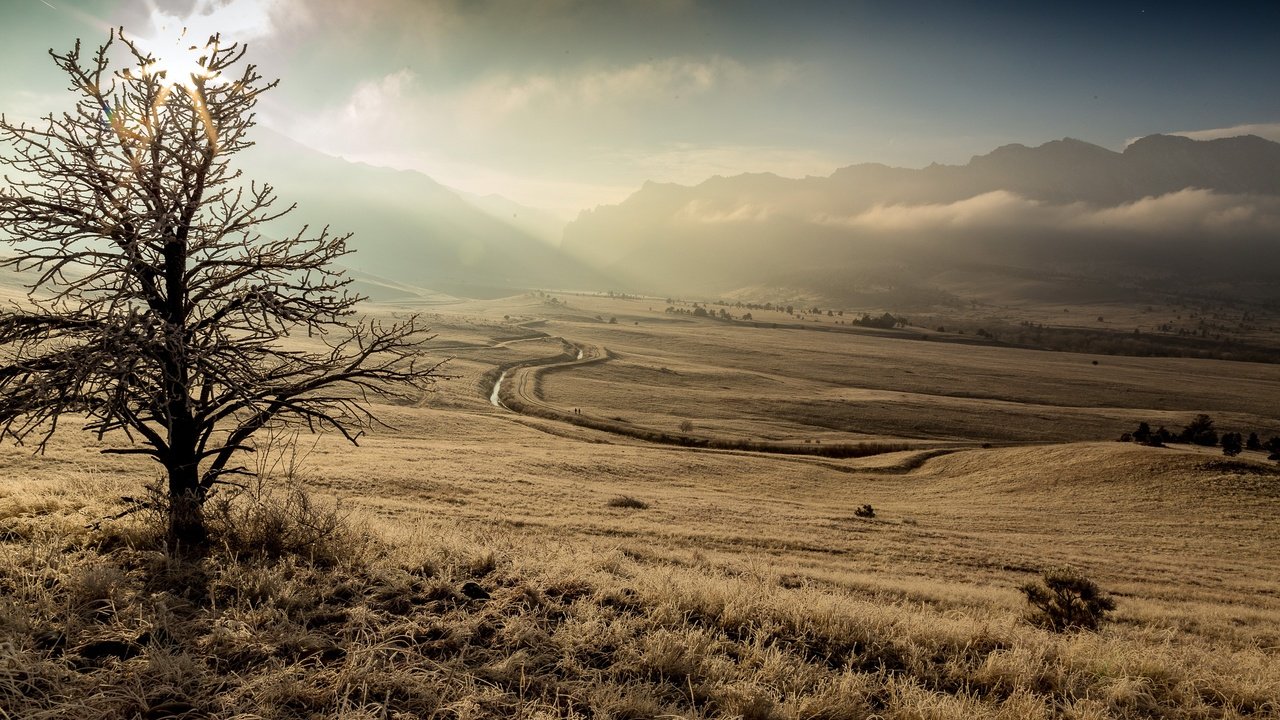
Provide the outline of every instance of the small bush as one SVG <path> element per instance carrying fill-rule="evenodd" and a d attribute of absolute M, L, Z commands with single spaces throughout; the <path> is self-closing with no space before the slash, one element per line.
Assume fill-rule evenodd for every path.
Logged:
<path fill-rule="evenodd" d="M 1239 455 L 1243 449 L 1243 439 L 1240 433 L 1224 433 L 1221 438 L 1221 443 L 1224 455 L 1231 457 Z"/>
<path fill-rule="evenodd" d="M 1153 434 L 1148 423 L 1141 421 L 1138 427 L 1132 434 L 1132 438 L 1137 442 L 1142 443 L 1147 443 Z"/>
<path fill-rule="evenodd" d="M 854 511 L 855 516 L 861 518 L 873 518 L 877 516 L 871 504 L 865 504 Z"/>
<path fill-rule="evenodd" d="M 1019 588 L 1033 609 L 1026 619 L 1034 625 L 1057 632 L 1064 632 L 1072 630 L 1086 630 L 1095 631 L 1106 618 L 1107 613 L 1115 609 L 1115 601 L 1104 594 L 1094 582 L 1072 568 L 1060 567 L 1045 570 L 1040 581 L 1027 583 Z"/>
<path fill-rule="evenodd" d="M 618 496 L 611 499 L 607 502 L 607 506 L 616 508 L 635 509 L 640 510 L 650 508 L 647 502 L 631 496 Z"/>
<path fill-rule="evenodd" d="M 690 432 L 694 429 L 694 425 L 691 420 L 685 419 L 680 422 L 679 428 L 681 431 L 686 433 Z"/>
<path fill-rule="evenodd" d="M 336 503 L 317 502 L 304 488 L 294 482 L 278 487 L 257 486 L 213 498 L 204 509 L 214 538 L 234 555 L 263 557 L 276 559 L 289 555 L 301 557 L 321 565 L 332 565 L 350 554 L 359 538 Z"/>

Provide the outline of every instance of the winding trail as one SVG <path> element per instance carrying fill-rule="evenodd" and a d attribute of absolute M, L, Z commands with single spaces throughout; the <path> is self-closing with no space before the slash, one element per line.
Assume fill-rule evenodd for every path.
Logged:
<path fill-rule="evenodd" d="M 541 395 L 541 379 L 545 374 L 608 361 L 611 355 L 605 346 L 560 339 L 564 344 L 565 352 L 551 357 L 525 361 L 501 368 L 489 393 L 490 403 L 496 407 L 513 413 L 557 421 L 643 441 L 692 449 L 757 452 L 831 459 L 859 457 L 912 450 L 941 454 L 960 448 L 950 444 L 945 448 L 930 448 L 910 443 L 880 442 L 834 443 L 814 445 L 804 443 L 757 440 L 741 440 L 690 435 L 637 426 L 578 412 L 549 403 Z"/>
<path fill-rule="evenodd" d="M 546 373 L 608 361 L 609 356 L 607 349 L 599 345 L 579 343 L 565 339 L 566 351 L 561 355 L 536 361 L 531 361 L 506 370 L 495 385 L 499 405 L 510 411 L 582 424 L 577 419 L 586 417 L 544 401 L 541 392 L 541 378 Z M 506 390 L 502 392 L 503 380 L 506 380 Z"/>
<path fill-rule="evenodd" d="M 490 402 L 495 406 L 503 409 L 510 410 L 502 402 L 500 398 L 500 391 L 501 385 L 507 374 L 507 371 L 503 371 L 495 382 L 490 397 Z"/>

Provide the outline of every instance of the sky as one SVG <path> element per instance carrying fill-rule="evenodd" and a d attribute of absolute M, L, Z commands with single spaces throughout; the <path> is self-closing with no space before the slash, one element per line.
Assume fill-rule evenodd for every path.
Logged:
<path fill-rule="evenodd" d="M 713 176 L 766 171 L 790 177 L 826 174 L 859 161 L 919 168 L 933 162 L 956 164 L 1010 142 L 1033 145 L 1069 136 L 1118 150 L 1133 138 L 1156 133 L 1185 133 L 1202 139 L 1249 132 L 1280 141 L 1280 4 L 952 2 L 778 2 L 687 0 L 232 0 L 5 0 L 0 5 L 0 110 L 13 117 L 33 117 L 65 106 L 68 93 L 46 54 L 49 48 L 68 49 L 77 38 L 94 47 L 117 25 L 134 37 L 157 42 L 187 28 L 189 38 L 216 32 L 249 45 L 248 59 L 282 82 L 259 105 L 260 124 L 320 151 L 371 164 L 419 171 L 467 193 L 496 194 L 570 218 L 584 208 L 621 201 L 647 180 L 693 184 Z"/>

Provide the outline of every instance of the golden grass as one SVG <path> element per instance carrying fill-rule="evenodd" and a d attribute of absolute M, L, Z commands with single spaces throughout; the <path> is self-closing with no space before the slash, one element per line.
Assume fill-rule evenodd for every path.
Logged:
<path fill-rule="evenodd" d="M 731 433 L 753 423 L 750 397 L 701 391 L 767 355 L 811 358 L 783 378 L 798 394 L 868 389 L 838 369 L 889 362 L 890 348 L 858 341 L 835 350 L 797 332 L 798 349 L 753 329 L 716 340 L 717 329 L 635 325 L 622 300 L 601 308 L 620 325 L 590 322 L 593 308 L 569 307 L 536 328 L 550 337 L 523 339 L 542 305 L 527 298 L 458 308 L 435 319 L 442 340 L 456 341 L 455 380 L 418 407 L 379 408 L 396 429 L 373 432 L 357 449 L 323 436 L 294 469 L 319 498 L 306 525 L 333 531 L 275 547 L 264 538 L 295 532 L 287 495 L 233 508 L 240 534 L 220 532 L 226 544 L 199 564 L 165 559 L 149 529 L 130 519 L 85 529 L 156 473 L 143 462 L 99 457 L 86 437 L 62 431 L 43 459 L 6 446 L 0 456 L 0 717 L 437 718 L 507 717 L 990 718 L 1280 717 L 1280 478 L 1255 452 L 1231 460 L 1203 450 L 1095 442 L 959 449 L 953 444 L 854 460 L 676 448 L 506 412 L 488 404 L 484 375 L 496 366 L 557 354 L 563 338 L 618 350 L 596 378 L 564 372 L 545 382 L 546 397 L 615 413 L 636 389 L 607 387 L 610 366 L 631 381 L 625 364 L 665 364 L 691 383 L 632 415 L 647 421 L 692 417 L 698 431 Z M 999 391 L 1011 403 L 1076 396 L 1085 415 L 1109 393 L 1075 357 L 1035 353 L 1004 365 L 998 355 L 946 354 L 899 340 L 908 347 L 899 366 L 882 365 L 881 378 L 930 392 L 902 369 L 953 367 L 961 386 L 985 384 L 969 373 L 1016 373 Z M 1028 625 L 1019 586 L 1050 565 L 1077 566 L 1117 598 L 1117 612 L 1099 633 L 1056 635 Z M 1205 400 L 1216 376 L 1223 403 L 1240 402 L 1237 416 L 1275 423 L 1260 401 L 1222 379 L 1239 373 L 1262 387 L 1274 380 L 1271 368 L 1206 362 L 1182 399 L 1129 411 L 1177 413 Z M 1133 360 L 1130 369 L 1112 375 L 1118 397 L 1154 392 L 1164 360 Z M 334 498 L 350 517 L 336 530 L 324 523 Z M 798 438 L 812 429 L 786 418 L 775 430 Z M 1009 421 L 984 419 L 982 403 L 968 406 L 978 428 Z M 1029 390 L 1036 374 L 1064 384 Z M 476 583 L 490 599 L 469 599 L 466 583 Z M 876 518 L 855 517 L 863 503 L 875 506 Z M 624 496 L 647 508 L 612 506 Z M 969 427 L 965 443 L 988 438 Z M 652 332 L 647 344 L 624 333 Z"/>
<path fill-rule="evenodd" d="M 198 563 L 171 561 L 155 550 L 148 528 L 125 522 L 88 532 L 77 521 L 107 512 L 110 503 L 77 479 L 51 479 L 5 496 L 0 562 L 6 656 L 0 663 L 0 705 L 13 717 L 849 717 L 923 718 L 1146 717 L 1274 717 L 1280 690 L 1274 631 L 1280 610 L 1273 599 L 1239 597 L 1238 603 L 1142 599 L 1134 590 L 1163 585 L 1144 568 L 1132 568 L 1116 622 L 1097 634 L 1055 635 L 1025 624 L 1013 587 L 985 576 L 914 582 L 909 573 L 807 572 L 802 552 L 707 551 L 684 542 L 624 543 L 561 529 L 555 534 L 461 522 L 411 526 L 363 514 L 378 539 L 343 538 L 340 552 L 288 554 L 275 558 L 221 551 Z M 492 597 L 470 601 L 461 589 L 472 581 Z M 1177 610 L 1190 612 L 1199 625 L 1183 626 Z M 1238 629 L 1251 616 L 1253 633 Z"/>
<path fill-rule="evenodd" d="M 1224 427 L 1280 435 L 1270 398 L 1280 395 L 1280 366 L 1177 358 L 1137 358 L 1050 352 L 850 334 L 744 327 L 662 313 L 662 300 L 563 296 L 568 305 L 524 296 L 488 303 L 468 303 L 434 317 L 445 335 L 489 333 L 493 343 L 501 332 L 521 332 L 518 321 L 543 319 L 537 330 L 582 346 L 605 348 L 609 361 L 542 376 L 538 393 L 548 404 L 608 420 L 617 418 L 648 430 L 678 433 L 681 420 L 690 419 L 703 436 L 790 442 L 910 441 L 934 446 L 947 443 L 1069 441 L 1113 438 L 1142 421 L 1178 429 L 1198 412 L 1210 412 Z M 486 349 L 451 349 L 464 367 L 476 361 L 490 368 L 502 361 Z M 559 345 L 545 345 L 540 359 L 561 353 Z M 619 318 L 617 325 L 594 320 L 595 315 Z M 501 357 L 514 358 L 511 345 Z M 535 354 L 524 346 L 524 359 Z"/>

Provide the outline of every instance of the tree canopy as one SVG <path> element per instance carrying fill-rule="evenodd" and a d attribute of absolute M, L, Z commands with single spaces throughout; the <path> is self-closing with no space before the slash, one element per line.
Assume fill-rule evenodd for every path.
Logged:
<path fill-rule="evenodd" d="M 0 161 L 7 182 L 0 189 L 0 238 L 11 250 L 0 266 L 25 276 L 26 298 L 0 311 L 0 435 L 43 448 L 64 417 L 86 418 L 84 428 L 116 443 L 109 452 L 145 454 L 160 462 L 167 475 L 171 542 L 199 547 L 206 541 L 201 507 L 210 490 L 230 474 L 245 472 L 234 458 L 255 448 L 252 438 L 260 429 L 282 426 L 335 430 L 353 442 L 375 419 L 369 402 L 425 391 L 439 375 L 439 367 L 421 356 L 425 334 L 415 317 L 381 322 L 360 317 L 349 279 L 334 263 L 349 253 L 348 236 L 304 227 L 291 237 L 266 237 L 258 229 L 294 209 L 278 206 L 273 186 L 244 179 L 232 161 L 250 145 L 255 103 L 275 85 L 244 60 L 246 47 L 210 37 L 183 68 L 147 52 L 121 31 L 113 31 L 104 45 L 85 57 L 78 42 L 69 53 L 49 52 L 75 97 L 74 107 L 30 125 L 0 117 Z"/>

